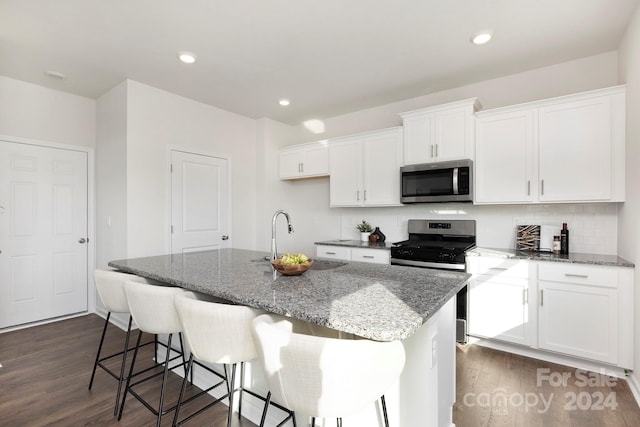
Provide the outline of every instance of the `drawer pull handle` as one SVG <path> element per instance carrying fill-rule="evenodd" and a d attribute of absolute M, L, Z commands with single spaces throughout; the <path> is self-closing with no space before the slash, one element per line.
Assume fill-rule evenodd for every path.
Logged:
<path fill-rule="evenodd" d="M 504 271 L 508 270 L 508 268 L 498 267 L 491 267 L 490 270 L 495 270 Z"/>
<path fill-rule="evenodd" d="M 336 255 L 336 253 L 334 252 L 327 252 L 329 251 L 325 252 L 325 254 L 330 255 Z"/>
<path fill-rule="evenodd" d="M 373 259 L 374 257 L 375 256 L 368 255 L 364 255 L 361 257 L 366 258 Z"/>
<path fill-rule="evenodd" d="M 588 275 L 573 274 L 565 273 L 565 277 L 583 278 L 585 279 L 589 277 Z"/>

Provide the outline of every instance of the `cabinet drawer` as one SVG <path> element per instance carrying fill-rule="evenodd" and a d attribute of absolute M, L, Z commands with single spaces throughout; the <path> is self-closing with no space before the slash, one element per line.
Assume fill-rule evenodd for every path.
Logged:
<path fill-rule="evenodd" d="M 317 245 L 317 257 L 326 258 L 331 258 L 347 260 L 351 260 L 351 251 L 349 247 L 319 245 Z"/>
<path fill-rule="evenodd" d="M 523 278 L 529 278 L 528 267 L 528 262 L 524 260 L 502 258 L 486 257 L 479 256 L 481 257 L 471 257 L 467 258 L 468 267 L 469 273 L 474 274 L 497 275 L 501 275 L 506 277 Z"/>
<path fill-rule="evenodd" d="M 379 249 L 375 249 L 353 248 L 351 252 L 351 258 L 353 261 L 357 261 L 375 263 L 386 264 L 390 264 L 390 251 Z"/>
<path fill-rule="evenodd" d="M 538 266 L 538 274 L 539 280 L 603 286 L 614 288 L 618 288 L 618 277 L 619 269 L 614 267 L 605 267 L 563 263 L 540 263 Z"/>

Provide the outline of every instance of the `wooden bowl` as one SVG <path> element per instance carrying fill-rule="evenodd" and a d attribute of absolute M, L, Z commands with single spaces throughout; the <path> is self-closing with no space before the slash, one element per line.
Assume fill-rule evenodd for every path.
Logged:
<path fill-rule="evenodd" d="M 290 276 L 301 275 L 310 268 L 313 264 L 313 260 L 310 260 L 304 263 L 300 264 L 282 264 L 282 259 L 271 260 L 271 263 L 276 270 L 280 273 L 284 275 Z"/>

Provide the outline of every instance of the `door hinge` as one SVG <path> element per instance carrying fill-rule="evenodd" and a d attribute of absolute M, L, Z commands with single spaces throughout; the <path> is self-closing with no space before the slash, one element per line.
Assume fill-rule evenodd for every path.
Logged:
<path fill-rule="evenodd" d="M 173 173 L 173 164 L 170 164 L 170 172 Z"/>
<path fill-rule="evenodd" d="M 172 235 L 174 231 L 174 229 L 173 225 L 170 226 L 171 232 Z"/>

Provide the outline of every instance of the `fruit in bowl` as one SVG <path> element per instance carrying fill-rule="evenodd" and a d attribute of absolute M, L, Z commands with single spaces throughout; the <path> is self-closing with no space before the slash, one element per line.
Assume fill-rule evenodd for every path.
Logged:
<path fill-rule="evenodd" d="M 271 262 L 274 268 L 283 275 L 298 275 L 302 274 L 312 266 L 313 262 L 305 254 L 299 253 L 295 255 L 287 253 L 279 259 L 272 260 Z"/>

